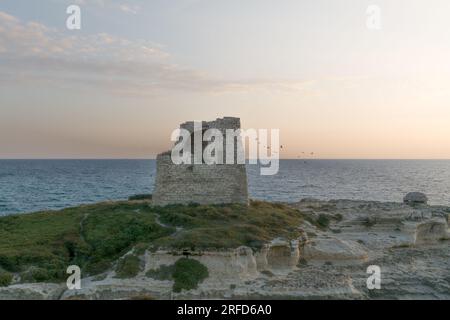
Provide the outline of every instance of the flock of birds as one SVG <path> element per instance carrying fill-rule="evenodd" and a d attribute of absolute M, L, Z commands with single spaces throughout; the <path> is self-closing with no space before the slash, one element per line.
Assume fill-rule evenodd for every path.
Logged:
<path fill-rule="evenodd" d="M 301 152 L 301 155 L 297 155 L 297 158 L 300 159 L 301 159 L 308 155 L 313 156 L 314 156 L 315 153 L 313 152 Z M 271 150 L 271 146 L 263 146 L 268 149 L 266 150 Z M 280 150 L 284 149 L 284 146 L 282 145 L 280 145 Z M 277 151 L 278 152 L 273 152 L 276 154 L 279 152 Z M 260 142 L 257 143 L 260 144 Z"/>

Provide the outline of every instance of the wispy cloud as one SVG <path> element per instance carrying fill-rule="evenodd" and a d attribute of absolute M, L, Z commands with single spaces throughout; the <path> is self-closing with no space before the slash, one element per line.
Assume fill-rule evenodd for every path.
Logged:
<path fill-rule="evenodd" d="M 103 0 L 74 0 L 74 3 L 79 5 L 86 6 L 94 6 L 103 8 L 107 8 L 119 10 L 125 13 L 134 14 L 138 14 L 141 9 L 140 5 L 136 3 L 130 3 L 130 1 L 124 2 L 125 1 Z"/>
<path fill-rule="evenodd" d="M 123 94 L 144 95 L 167 90 L 195 91 L 220 93 L 227 92 L 243 92 L 255 90 L 272 90 L 292 91 L 311 90 L 315 83 L 310 81 L 278 81 L 257 79 L 233 81 L 215 78 L 205 73 L 178 65 L 170 62 L 170 55 L 162 45 L 142 40 L 130 40 L 104 33 L 89 35 L 70 35 L 36 22 L 23 22 L 15 17 L 0 11 L 0 82 L 31 82 L 39 84 L 51 84 L 61 86 L 69 86 L 73 84 L 83 87 L 110 91 Z"/>

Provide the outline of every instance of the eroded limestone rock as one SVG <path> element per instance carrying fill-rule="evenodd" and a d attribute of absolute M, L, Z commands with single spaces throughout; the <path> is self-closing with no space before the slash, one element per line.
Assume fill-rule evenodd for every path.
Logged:
<path fill-rule="evenodd" d="M 65 284 L 39 283 L 30 283 L 28 284 L 17 284 L 6 287 L 0 288 L 0 300 L 50 300 L 59 299 L 61 295 L 67 288 Z"/>
<path fill-rule="evenodd" d="M 305 245 L 303 258 L 307 260 L 333 262 L 355 262 L 359 261 L 362 262 L 368 259 L 367 251 L 359 244 L 350 240 L 343 240 L 333 237 L 329 238 L 320 238 L 312 240 L 307 244 Z"/>
<path fill-rule="evenodd" d="M 416 227 L 416 244 L 435 242 L 448 239 L 450 238 L 448 232 L 448 227 L 447 223 L 444 219 L 440 218 L 434 218 L 418 223 Z"/>

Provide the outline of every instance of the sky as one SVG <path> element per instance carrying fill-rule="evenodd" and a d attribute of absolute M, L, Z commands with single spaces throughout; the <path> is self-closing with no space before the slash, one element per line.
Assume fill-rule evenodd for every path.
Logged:
<path fill-rule="evenodd" d="M 396 159 L 450 159 L 450 1 L 446 0 L 205 0 L 86 0 L 56 1 L 0 0 L 0 158 L 152 158 L 171 147 L 170 134 L 180 123 L 190 120 L 210 120 L 225 116 L 240 117 L 243 128 L 280 129 L 281 157 Z M 81 30 L 68 30 L 66 8 L 73 3 L 81 8 Z M 375 4 L 380 10 L 379 29 L 367 27 L 368 8 Z"/>

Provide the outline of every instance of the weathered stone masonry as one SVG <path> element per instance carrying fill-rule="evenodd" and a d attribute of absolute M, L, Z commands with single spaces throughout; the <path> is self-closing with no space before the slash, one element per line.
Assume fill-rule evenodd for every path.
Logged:
<path fill-rule="evenodd" d="M 171 157 L 171 150 L 157 155 L 157 170 L 155 190 L 153 196 L 154 205 L 181 204 L 197 203 L 202 204 L 212 204 L 233 203 L 248 204 L 248 194 L 246 169 L 245 164 L 237 164 L 236 159 L 234 164 L 183 164 L 177 165 L 172 162 Z M 220 130 L 224 137 L 224 145 L 226 144 L 225 137 L 226 133 L 226 129 L 240 129 L 240 119 L 232 117 L 223 117 L 210 122 L 202 121 L 202 129 L 205 130 L 214 128 Z M 190 121 L 180 125 L 180 128 L 186 129 L 194 135 L 194 122 Z M 235 143 L 235 156 L 237 148 Z M 224 148 L 224 155 L 227 153 Z"/>

